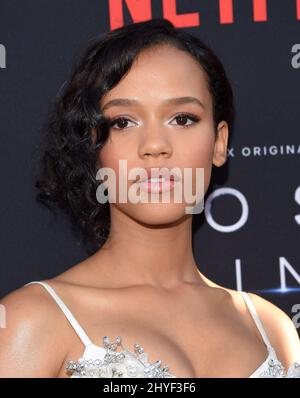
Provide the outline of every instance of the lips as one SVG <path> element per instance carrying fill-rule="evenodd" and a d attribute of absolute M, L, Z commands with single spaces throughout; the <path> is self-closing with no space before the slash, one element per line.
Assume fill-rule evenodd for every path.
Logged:
<path fill-rule="evenodd" d="M 181 180 L 181 179 L 175 170 L 164 166 L 160 167 L 156 166 L 157 167 L 152 167 L 144 168 L 147 174 L 147 177 L 145 178 L 138 179 L 137 182 L 151 182 L 151 178 L 153 182 L 158 182 L 157 178 L 161 180 L 161 182 L 173 181 L 177 181 Z"/>
<path fill-rule="evenodd" d="M 146 171 L 147 177 L 141 178 L 142 179 L 137 179 L 136 183 L 138 184 L 142 191 L 147 192 L 160 193 L 168 191 L 173 190 L 176 183 L 181 180 L 178 171 L 169 168 L 164 166 L 160 167 L 156 166 L 157 167 L 151 167 L 145 168 L 142 170 Z"/>
<path fill-rule="evenodd" d="M 142 180 L 144 181 L 138 183 L 142 191 L 147 192 L 160 193 L 169 191 L 173 190 L 175 184 L 174 180 L 168 179 L 170 180 L 162 180 L 158 181 L 152 180 Z"/>

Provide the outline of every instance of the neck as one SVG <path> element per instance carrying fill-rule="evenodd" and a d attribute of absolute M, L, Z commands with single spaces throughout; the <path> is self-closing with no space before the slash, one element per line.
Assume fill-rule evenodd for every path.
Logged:
<path fill-rule="evenodd" d="M 199 271 L 192 252 L 192 215 L 186 215 L 176 223 L 159 225 L 149 225 L 138 222 L 114 207 L 111 207 L 111 225 L 109 237 L 106 242 L 94 256 L 95 262 L 109 277 L 110 281 L 119 285 L 146 285 L 159 288 L 172 288 L 187 283 L 207 285 L 207 280 Z"/>

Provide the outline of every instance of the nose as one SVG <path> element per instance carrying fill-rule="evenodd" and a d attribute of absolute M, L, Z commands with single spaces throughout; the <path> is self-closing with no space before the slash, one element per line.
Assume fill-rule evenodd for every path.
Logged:
<path fill-rule="evenodd" d="M 157 158 L 161 156 L 165 158 L 171 157 L 173 152 L 172 146 L 169 138 L 166 133 L 165 133 L 156 127 L 155 130 L 149 131 L 145 131 L 143 136 L 140 141 L 138 150 L 140 158 L 148 158 L 150 157 Z"/>

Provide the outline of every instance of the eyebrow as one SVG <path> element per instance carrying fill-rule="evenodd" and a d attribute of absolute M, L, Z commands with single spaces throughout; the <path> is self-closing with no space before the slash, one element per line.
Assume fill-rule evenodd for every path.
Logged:
<path fill-rule="evenodd" d="M 191 103 L 197 104 L 201 106 L 204 110 L 206 108 L 205 107 L 203 103 L 198 99 L 194 97 L 190 96 L 186 96 L 184 97 L 170 98 L 163 100 L 163 104 L 180 105 Z M 132 106 L 137 105 L 140 103 L 138 100 L 125 98 L 118 98 L 107 102 L 102 109 L 102 112 L 107 109 L 114 106 Z"/>

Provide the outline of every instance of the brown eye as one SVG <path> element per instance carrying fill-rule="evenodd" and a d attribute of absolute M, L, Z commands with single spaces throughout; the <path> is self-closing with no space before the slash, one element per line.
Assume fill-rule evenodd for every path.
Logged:
<path fill-rule="evenodd" d="M 127 127 L 128 127 L 127 124 L 130 120 L 126 118 L 122 117 L 123 118 L 118 118 L 110 122 L 109 127 L 112 128 L 116 128 L 117 130 L 121 130 Z M 117 128 L 115 127 L 116 125 L 118 126 Z"/>
<path fill-rule="evenodd" d="M 200 119 L 198 116 L 191 114 L 187 113 L 183 113 L 178 115 L 173 119 L 177 120 L 178 125 L 182 127 L 189 127 L 200 121 Z M 189 119 L 190 121 L 191 119 L 192 123 L 186 124 Z"/>

